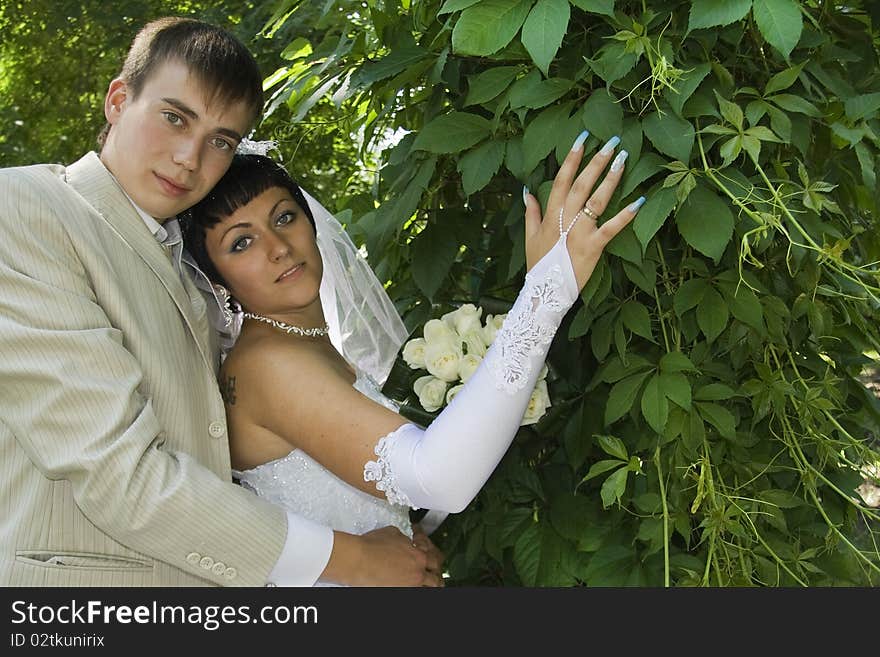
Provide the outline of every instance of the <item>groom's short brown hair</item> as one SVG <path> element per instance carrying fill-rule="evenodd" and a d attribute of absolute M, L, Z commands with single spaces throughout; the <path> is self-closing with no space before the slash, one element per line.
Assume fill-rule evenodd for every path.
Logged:
<path fill-rule="evenodd" d="M 164 63 L 171 60 L 182 62 L 199 78 L 213 98 L 225 104 L 243 100 L 252 110 L 254 123 L 261 112 L 263 101 L 262 80 L 257 63 L 248 49 L 231 33 L 219 27 L 193 19 L 181 17 L 164 17 L 146 24 L 138 33 L 133 41 L 118 77 L 124 80 L 131 89 L 135 98 L 140 93 L 151 75 Z M 102 148 L 110 127 L 107 123 L 98 136 L 98 143 Z"/>

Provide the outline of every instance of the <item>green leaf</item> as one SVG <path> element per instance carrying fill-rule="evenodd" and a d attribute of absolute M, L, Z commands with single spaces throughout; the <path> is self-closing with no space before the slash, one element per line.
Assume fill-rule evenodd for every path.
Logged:
<path fill-rule="evenodd" d="M 719 287 L 724 295 L 731 314 L 737 319 L 753 328 L 762 334 L 766 331 L 763 320 L 763 309 L 759 300 L 753 290 L 744 284 L 720 283 Z"/>
<path fill-rule="evenodd" d="M 766 95 L 786 89 L 792 85 L 797 79 L 803 67 L 804 63 L 791 67 L 773 76 L 767 83 L 764 90 L 764 95 Z"/>
<path fill-rule="evenodd" d="M 548 105 L 567 93 L 572 86 L 573 81 L 560 78 L 552 78 L 542 81 L 540 73 L 536 70 L 532 70 L 529 74 L 516 81 L 511 88 L 509 99 L 511 108 L 515 109 L 523 107 L 531 109 L 537 109 Z"/>
<path fill-rule="evenodd" d="M 477 3 L 482 0 L 447 0 L 443 5 L 438 12 L 438 15 L 459 11 Z"/>
<path fill-rule="evenodd" d="M 628 377 L 620 381 L 613 386 L 609 394 L 605 410 L 604 423 L 607 426 L 619 419 L 629 412 L 632 407 L 641 385 L 650 372 L 642 372 Z"/>
<path fill-rule="evenodd" d="M 695 135 L 692 123 L 667 112 L 661 116 L 659 112 L 654 112 L 645 118 L 642 125 L 645 134 L 657 150 L 685 163 L 689 161 L 694 142 Z"/>
<path fill-rule="evenodd" d="M 485 187 L 498 171 L 504 158 L 505 150 L 505 142 L 491 140 L 462 155 L 458 163 L 458 169 L 462 175 L 462 183 L 465 196 L 469 196 Z"/>
<path fill-rule="evenodd" d="M 657 173 L 661 171 L 666 160 L 655 153 L 648 152 L 641 156 L 632 168 L 627 168 L 624 173 L 624 176 L 620 184 L 619 198 L 625 198 L 643 182 Z M 655 200 L 652 196 L 652 204 Z"/>
<path fill-rule="evenodd" d="M 719 104 L 719 108 L 722 116 L 727 122 L 731 124 L 739 131 L 743 129 L 743 113 L 741 108 L 735 103 L 727 100 L 715 91 L 716 98 Z"/>
<path fill-rule="evenodd" d="M 655 342 L 651 326 L 651 319 L 647 307 L 636 301 L 629 301 L 622 306 L 621 313 L 621 318 L 625 327 L 634 333 L 651 341 Z"/>
<path fill-rule="evenodd" d="M 720 405 L 708 402 L 694 402 L 699 410 L 702 417 L 716 428 L 721 436 L 728 439 L 735 439 L 735 419 L 732 413 Z"/>
<path fill-rule="evenodd" d="M 616 459 L 610 459 L 597 462 L 593 464 L 587 474 L 581 481 L 585 482 L 589 480 L 616 468 L 626 465 L 626 462 Z"/>
<path fill-rule="evenodd" d="M 603 508 L 608 508 L 622 497 L 625 491 L 629 472 L 628 467 L 622 467 L 609 476 L 602 485 L 600 492 Z"/>
<path fill-rule="evenodd" d="M 696 250 L 711 258 L 717 263 L 720 259 L 733 234 L 734 218 L 728 204 L 704 185 L 699 184 L 679 207 L 676 214 L 676 223 L 681 236 Z"/>
<path fill-rule="evenodd" d="M 481 0 L 480 2 L 463 10 L 453 29 L 452 36 L 453 52 L 460 55 L 474 55 L 481 56 L 492 55 L 508 44 L 516 35 L 526 18 L 531 6 L 531 0 Z"/>
<path fill-rule="evenodd" d="M 803 22 L 799 4 L 794 0 L 754 0 L 753 7 L 753 15 L 759 30 L 768 43 L 777 49 L 787 59 L 790 54 L 800 39 L 803 27 Z"/>
<path fill-rule="evenodd" d="M 601 14 L 614 17 L 614 0 L 571 0 L 571 3 L 589 13 Z"/>
<path fill-rule="evenodd" d="M 681 117 L 684 104 L 691 97 L 705 77 L 711 69 L 711 65 L 705 62 L 695 66 L 682 74 L 682 76 L 674 85 L 673 89 L 668 89 L 663 93 L 670 106 L 677 115 Z"/>
<path fill-rule="evenodd" d="M 453 111 L 435 118 L 423 127 L 413 143 L 413 150 L 425 150 L 435 153 L 455 153 L 468 149 L 489 136 L 492 130 L 491 122 L 482 117 L 471 113 Z"/>
<path fill-rule="evenodd" d="M 713 383 L 704 386 L 695 391 L 693 398 L 699 401 L 716 401 L 729 399 L 736 396 L 736 392 L 726 385 L 719 383 Z"/>
<path fill-rule="evenodd" d="M 568 0 L 538 0 L 535 4 L 524 23 L 521 38 L 523 44 L 537 66 L 547 76 L 549 66 L 555 57 L 567 30 L 570 17 L 570 6 Z"/>
<path fill-rule="evenodd" d="M 469 86 L 468 93 L 465 99 L 464 106 L 479 104 L 489 101 L 495 98 L 507 88 L 516 76 L 518 68 L 513 66 L 503 66 L 491 68 L 472 78 Z"/>
<path fill-rule="evenodd" d="M 804 114 L 814 118 L 819 118 L 823 116 L 822 112 L 807 100 L 801 97 L 790 94 L 777 94 L 767 98 L 767 100 L 772 102 L 786 111 Z"/>
<path fill-rule="evenodd" d="M 513 555 L 513 560 L 517 573 L 525 586 L 533 587 L 540 586 L 570 586 L 573 582 L 572 578 L 564 573 L 561 567 L 561 557 L 564 546 L 562 540 L 548 523 L 535 523 L 522 533 L 514 546 Z"/>
<path fill-rule="evenodd" d="M 591 134 L 603 141 L 621 133 L 623 124 L 623 111 L 621 107 L 605 88 L 600 88 L 593 91 L 585 103 L 583 109 L 583 124 Z"/>
<path fill-rule="evenodd" d="M 680 285 L 673 298 L 673 307 L 675 312 L 678 317 L 682 317 L 684 313 L 693 308 L 697 307 L 710 287 L 707 281 L 701 278 L 695 278 L 686 281 Z"/>
<path fill-rule="evenodd" d="M 605 248 L 606 252 L 624 259 L 637 265 L 641 265 L 642 259 L 642 248 L 635 235 L 631 225 L 623 229 Z"/>
<path fill-rule="evenodd" d="M 419 234 L 412 246 L 412 261 L 411 268 L 413 279 L 428 298 L 432 299 L 442 284 L 458 254 L 460 246 L 454 235 L 452 227 L 445 224 L 429 224 L 427 228 Z"/>
<path fill-rule="evenodd" d="M 623 586 L 631 573 L 638 563 L 637 556 L 633 548 L 618 544 L 608 544 L 597 551 L 590 560 L 589 564 L 580 577 L 588 586 L 598 587 L 605 586 Z"/>
<path fill-rule="evenodd" d="M 727 305 L 719 293 L 712 288 L 708 288 L 705 292 L 703 298 L 697 308 L 697 323 L 709 343 L 713 342 L 717 338 L 727 325 L 729 317 L 729 313 Z"/>
<path fill-rule="evenodd" d="M 659 386 L 666 398 L 672 401 L 684 410 L 690 410 L 692 398 L 691 385 L 687 377 L 679 372 L 670 373 L 662 372 L 659 376 Z"/>
<path fill-rule="evenodd" d="M 377 81 L 396 75 L 424 59 L 429 53 L 419 46 L 407 46 L 397 50 L 392 50 L 389 54 L 374 62 L 366 64 L 356 73 L 353 85 L 358 86 L 365 86 Z"/>
<path fill-rule="evenodd" d="M 677 373 L 683 371 L 697 371 L 697 369 L 688 357 L 682 353 L 677 352 L 668 352 L 661 357 L 659 365 L 661 372 L 666 373 Z"/>
<path fill-rule="evenodd" d="M 554 105 L 545 109 L 527 125 L 524 133 L 522 146 L 523 150 L 524 169 L 531 172 L 555 147 L 555 141 L 547 137 L 559 126 L 566 121 L 568 117 L 574 102 L 568 102 L 558 105 Z"/>
<path fill-rule="evenodd" d="M 601 449 L 611 456 L 614 456 L 624 461 L 627 461 L 629 457 L 625 444 L 617 437 L 609 435 L 596 435 L 595 437 Z"/>
<path fill-rule="evenodd" d="M 633 221 L 633 231 L 644 252 L 652 238 L 660 228 L 675 206 L 676 202 L 676 196 L 674 188 L 662 188 L 651 195 L 650 199 L 640 210 Z"/>
<path fill-rule="evenodd" d="M 519 536 L 533 523 L 533 511 L 529 508 L 513 508 L 505 513 L 501 521 L 499 532 L 499 541 L 502 547 L 509 547 L 514 545 Z"/>
<path fill-rule="evenodd" d="M 660 381 L 660 376 L 655 374 L 651 378 L 645 388 L 641 398 L 641 408 L 642 414 L 652 429 L 658 434 L 662 434 L 668 418 L 669 408 L 667 399 L 661 388 Z"/>
<path fill-rule="evenodd" d="M 599 52 L 597 58 L 586 60 L 595 73 L 609 85 L 622 78 L 632 70 L 638 61 L 638 56 L 632 52 L 628 52 L 625 45 L 621 43 L 613 43 L 602 48 Z"/>
<path fill-rule="evenodd" d="M 871 93 L 852 97 L 847 99 L 845 103 L 845 112 L 848 118 L 853 122 L 855 122 L 870 115 L 874 115 L 880 107 L 880 93 Z M 876 116 L 871 117 L 876 119 Z"/>
<path fill-rule="evenodd" d="M 751 8 L 752 0 L 694 0 L 691 5 L 688 28 L 688 32 L 698 29 L 727 25 L 738 21 L 745 17 Z"/>

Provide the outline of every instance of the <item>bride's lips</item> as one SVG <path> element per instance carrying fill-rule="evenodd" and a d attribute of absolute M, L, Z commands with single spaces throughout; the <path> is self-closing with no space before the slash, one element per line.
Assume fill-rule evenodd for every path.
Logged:
<path fill-rule="evenodd" d="M 300 263 L 288 269 L 283 272 L 276 280 L 276 282 L 284 282 L 294 280 L 298 278 L 304 269 L 305 263 Z"/>
<path fill-rule="evenodd" d="M 190 192 L 190 189 L 177 183 L 172 180 L 154 172 L 154 174 L 162 190 L 168 195 L 174 197 L 180 197 Z"/>

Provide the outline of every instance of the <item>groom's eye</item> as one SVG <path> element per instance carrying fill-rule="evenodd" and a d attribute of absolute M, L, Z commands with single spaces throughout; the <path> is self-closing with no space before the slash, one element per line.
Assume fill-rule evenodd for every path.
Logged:
<path fill-rule="evenodd" d="M 167 122 L 175 126 L 179 126 L 183 123 L 183 119 L 177 114 L 173 112 L 169 111 L 163 111 L 162 114 L 165 118 Z"/>

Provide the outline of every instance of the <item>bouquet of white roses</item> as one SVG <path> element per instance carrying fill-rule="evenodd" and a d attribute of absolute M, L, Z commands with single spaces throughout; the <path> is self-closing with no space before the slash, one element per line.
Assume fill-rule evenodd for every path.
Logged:
<path fill-rule="evenodd" d="M 482 309 L 470 304 L 466 304 L 440 318 L 429 320 L 423 328 L 423 337 L 411 339 L 403 346 L 402 357 L 410 368 L 426 370 L 428 374 L 415 380 L 413 389 L 425 411 L 436 412 L 450 402 L 476 370 L 503 323 L 507 314 L 488 315 L 481 324 Z M 551 404 L 546 381 L 547 371 L 546 365 L 542 370 L 520 426 L 534 424 L 544 415 Z"/>

